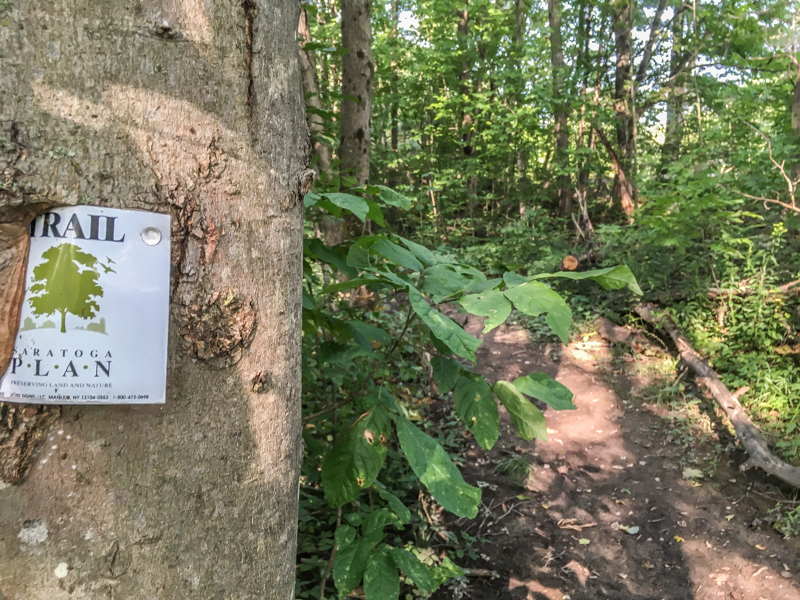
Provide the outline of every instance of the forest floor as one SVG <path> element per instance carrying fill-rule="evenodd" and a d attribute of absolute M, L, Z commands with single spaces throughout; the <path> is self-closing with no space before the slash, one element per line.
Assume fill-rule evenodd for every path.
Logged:
<path fill-rule="evenodd" d="M 501 438 L 489 453 L 471 444 L 462 470 L 468 482 L 483 488 L 482 509 L 476 521 L 449 521 L 449 526 L 485 540 L 471 546 L 478 558 L 467 565 L 473 570 L 467 587 L 443 589 L 435 597 L 480 600 L 679 600 L 800 600 L 800 539 L 785 539 L 764 519 L 779 497 L 773 481 L 757 471 L 742 472 L 737 468 L 746 459 L 740 451 L 720 452 L 720 447 L 732 448 L 732 439 L 714 414 L 704 416 L 695 405 L 686 410 L 647 401 L 648 364 L 661 359 L 639 355 L 615 356 L 608 344 L 596 336 L 565 346 L 531 343 L 526 330 L 503 326 L 487 334 L 478 354 L 478 370 L 490 381 L 510 379 L 535 371 L 544 371 L 573 391 L 578 411 L 546 411 L 549 441 L 526 443 L 515 436 L 508 415 L 501 406 Z M 479 336 L 482 320 L 472 317 L 465 328 Z M 515 479 L 513 472 L 521 463 L 524 475 Z"/>

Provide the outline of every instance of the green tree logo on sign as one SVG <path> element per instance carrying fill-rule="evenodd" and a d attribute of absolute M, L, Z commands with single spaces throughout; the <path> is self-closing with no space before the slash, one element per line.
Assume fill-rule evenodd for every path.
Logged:
<path fill-rule="evenodd" d="M 66 317 L 68 313 L 85 320 L 95 317 L 100 307 L 95 299 L 103 297 L 103 288 L 97 283 L 100 276 L 99 268 L 106 273 L 115 271 L 108 266 L 103 264 L 94 256 L 82 251 L 79 247 L 72 244 L 63 244 L 50 248 L 42 254 L 43 261 L 33 269 L 33 284 L 29 290 L 34 296 L 29 299 L 33 314 L 41 316 L 60 314 L 61 320 L 61 332 L 66 333 Z"/>

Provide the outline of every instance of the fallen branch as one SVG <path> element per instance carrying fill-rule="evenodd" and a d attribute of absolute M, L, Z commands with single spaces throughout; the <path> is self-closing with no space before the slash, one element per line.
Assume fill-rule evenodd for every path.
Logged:
<path fill-rule="evenodd" d="M 651 293 L 646 297 L 660 303 L 666 303 L 693 297 L 705 294 L 711 299 L 748 296 L 759 293 L 759 289 L 749 285 L 750 281 L 744 281 L 731 288 L 711 287 L 704 291 L 691 292 L 686 290 L 679 290 L 668 293 Z M 763 290 L 761 293 L 766 301 L 771 301 L 800 294 L 800 280 L 795 280 L 768 290 Z"/>
<path fill-rule="evenodd" d="M 658 311 L 652 303 L 634 307 L 635 312 L 644 320 L 666 331 L 674 341 L 684 362 L 696 373 L 698 380 L 706 386 L 733 426 L 737 437 L 744 447 L 750 458 L 740 467 L 742 471 L 755 467 L 759 468 L 768 473 L 795 487 L 800 488 L 800 468 L 794 467 L 782 461 L 769 451 L 767 442 L 758 428 L 749 417 L 735 395 L 730 392 L 707 362 L 691 346 L 686 338 L 679 330 L 673 319 L 666 312 Z"/>
<path fill-rule="evenodd" d="M 463 568 L 462 570 L 467 577 L 487 577 L 496 578 L 500 576 L 496 571 L 492 571 L 487 569 L 479 569 Z"/>
<path fill-rule="evenodd" d="M 742 296 L 755 294 L 758 290 L 752 287 L 748 287 L 744 282 L 736 288 L 726 288 L 710 287 L 707 294 L 713 299 L 720 296 Z M 765 296 L 787 296 L 796 294 L 800 292 L 800 280 L 795 280 L 765 292 Z"/>

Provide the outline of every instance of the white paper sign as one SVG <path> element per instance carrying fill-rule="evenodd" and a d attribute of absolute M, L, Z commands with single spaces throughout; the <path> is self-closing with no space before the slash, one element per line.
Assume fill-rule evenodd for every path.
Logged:
<path fill-rule="evenodd" d="M 81 206 L 57 209 L 38 217 L 31 225 L 31 245 L 20 328 L 12 361 L 0 384 L 0 401 L 42 404 L 144 404 L 165 402 L 170 265 L 170 216 L 139 211 Z"/>

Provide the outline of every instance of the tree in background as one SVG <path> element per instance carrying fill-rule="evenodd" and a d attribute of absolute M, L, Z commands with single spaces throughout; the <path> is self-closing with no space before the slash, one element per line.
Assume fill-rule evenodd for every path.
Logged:
<path fill-rule="evenodd" d="M 372 96 L 374 65 L 372 57 L 371 35 L 371 0 L 341 0 L 341 33 L 342 45 L 346 52 L 342 58 L 342 93 L 340 139 L 339 155 L 341 159 L 340 172 L 343 176 L 355 178 L 356 185 L 365 185 L 369 180 L 370 165 Z M 343 187 L 353 187 L 343 181 Z"/>

